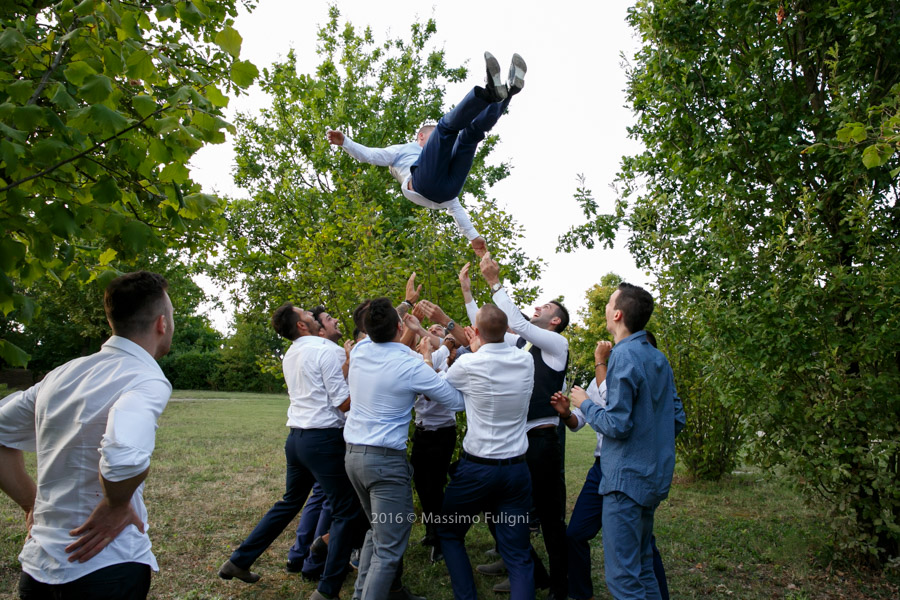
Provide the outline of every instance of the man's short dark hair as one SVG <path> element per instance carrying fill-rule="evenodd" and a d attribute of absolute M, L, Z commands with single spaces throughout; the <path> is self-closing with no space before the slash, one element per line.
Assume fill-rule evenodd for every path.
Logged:
<path fill-rule="evenodd" d="M 503 342 L 508 326 L 508 319 L 505 313 L 495 305 L 491 304 L 484 304 L 476 317 L 476 323 L 479 329 L 479 333 L 482 340 L 486 343 L 496 343 Z"/>
<path fill-rule="evenodd" d="M 322 324 L 320 320 L 320 315 L 327 312 L 326 307 L 319 305 L 310 310 L 311 313 L 314 320 L 321 325 Z"/>
<path fill-rule="evenodd" d="M 652 314 L 654 306 L 654 301 L 652 295 L 641 287 L 623 282 L 618 287 L 619 293 L 614 308 L 623 312 L 625 325 L 630 333 L 635 333 L 644 329 Z"/>
<path fill-rule="evenodd" d="M 138 271 L 125 274 L 113 280 L 107 287 L 104 294 L 104 307 L 114 335 L 125 337 L 131 337 L 142 334 L 153 324 L 158 317 L 166 313 L 165 297 L 168 286 L 167 280 L 159 274 L 143 271 Z"/>
<path fill-rule="evenodd" d="M 355 326 L 358 331 L 363 333 L 367 333 L 364 322 L 365 320 L 365 316 L 372 301 L 367 299 L 360 303 L 354 310 L 352 317 Z M 354 338 L 358 337 L 356 334 Z"/>
<path fill-rule="evenodd" d="M 297 325 L 300 319 L 299 315 L 294 309 L 294 305 L 290 302 L 286 302 L 275 310 L 272 316 L 271 321 L 274 330 L 281 336 L 292 341 L 299 337 L 299 333 L 297 329 Z"/>
<path fill-rule="evenodd" d="M 560 323 L 556 326 L 555 330 L 558 334 L 565 330 L 568 325 L 570 320 L 568 311 L 560 302 L 555 300 L 551 300 L 550 303 L 556 306 L 556 316 L 560 318 Z"/>
<path fill-rule="evenodd" d="M 364 320 L 365 330 L 373 342 L 380 343 L 390 342 L 394 339 L 397 329 L 397 325 L 400 321 L 399 315 L 388 297 L 381 297 L 371 301 L 365 314 Z"/>

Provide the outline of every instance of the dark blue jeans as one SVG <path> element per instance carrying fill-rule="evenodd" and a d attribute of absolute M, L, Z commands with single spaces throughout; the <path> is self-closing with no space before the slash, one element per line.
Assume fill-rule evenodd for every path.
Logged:
<path fill-rule="evenodd" d="M 288 550 L 288 562 L 301 568 L 302 572 L 308 576 L 318 578 L 324 568 L 324 557 L 310 553 L 310 546 L 315 539 L 328 533 L 331 524 L 332 516 L 331 507 L 320 484 L 316 482 L 312 489 L 312 494 L 306 502 L 303 508 L 296 532 L 296 540 L 293 546 Z"/>
<path fill-rule="evenodd" d="M 528 523 L 528 514 L 532 499 L 531 481 L 527 464 L 484 465 L 462 458 L 451 470 L 451 480 L 445 491 L 442 517 L 437 529 L 456 600 L 477 598 L 471 564 L 464 545 L 465 536 L 476 516 L 484 511 L 486 520 L 493 523 L 493 530 L 499 550 L 509 573 L 512 599 L 533 599 L 535 595 L 533 567 L 530 551 Z"/>
<path fill-rule="evenodd" d="M 602 526 L 602 516 L 603 498 L 598 491 L 602 474 L 599 457 L 589 471 L 570 518 L 566 534 L 568 547 L 569 597 L 578 600 L 586 600 L 594 596 L 591 575 L 590 547 L 589 542 L 599 533 Z M 653 555 L 653 569 L 663 600 L 669 600 L 666 576 L 659 552 L 655 543 L 655 539 L 651 538 L 651 544 Z"/>
<path fill-rule="evenodd" d="M 138 563 L 122 563 L 100 569 L 68 583 L 54 585 L 42 583 L 25 573 L 21 573 L 18 588 L 20 600 L 142 600 L 146 598 L 150 587 L 151 577 L 151 569 L 149 565 Z"/>
<path fill-rule="evenodd" d="M 478 143 L 484 139 L 486 133 L 494 126 L 509 102 L 509 97 L 501 102 L 491 103 L 478 97 L 473 88 L 459 104 L 441 118 L 428 140 L 417 161 L 411 168 L 413 189 L 418 193 L 435 203 L 449 202 L 460 194 L 473 163 Z"/>
<path fill-rule="evenodd" d="M 356 493 L 351 485 L 344 468 L 345 447 L 342 429 L 298 429 L 292 428 L 285 444 L 287 467 L 285 492 L 283 498 L 270 509 L 247 538 L 229 559 L 237 566 L 248 569 L 292 521 L 301 510 L 315 482 L 319 482 L 332 507 L 333 514 L 330 532 L 329 549 L 323 573 L 317 589 L 324 594 L 337 596 L 345 577 L 352 548 L 352 540 L 357 537 L 357 528 L 364 527 L 365 522 Z"/>

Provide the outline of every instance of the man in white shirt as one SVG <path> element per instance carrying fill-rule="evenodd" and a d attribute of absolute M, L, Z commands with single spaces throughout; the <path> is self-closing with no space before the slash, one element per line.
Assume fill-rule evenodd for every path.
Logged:
<path fill-rule="evenodd" d="M 526 426 L 529 444 L 526 457 L 532 480 L 533 503 L 539 520 L 549 560 L 549 580 L 540 558 L 532 551 L 538 588 L 549 584 L 551 597 L 562 600 L 567 596 L 567 585 L 565 503 L 565 484 L 563 470 L 563 449 L 557 429 L 560 423 L 559 416 L 550 403 L 551 396 L 565 387 L 565 377 L 568 365 L 568 340 L 561 335 L 569 323 L 568 312 L 562 304 L 552 301 L 536 308 L 531 321 L 526 320 L 507 294 L 500 280 L 498 263 L 487 253 L 482 259 L 480 266 L 483 277 L 491 288 L 493 301 L 508 316 L 510 328 L 518 335 L 506 335 L 506 342 L 526 350 L 532 355 L 535 368 L 534 383 L 529 406 Z"/>
<path fill-rule="evenodd" d="M 272 327 L 283 337 L 293 342 L 283 358 L 283 369 L 290 399 L 287 424 L 291 429 L 285 445 L 287 467 L 285 495 L 266 514 L 248 537 L 220 568 L 219 575 L 225 579 L 237 578 L 248 583 L 256 583 L 260 576 L 249 571 L 252 564 L 285 529 L 301 510 L 315 481 L 320 484 L 332 507 L 331 534 L 324 571 L 311 600 L 336 598 L 345 577 L 354 537 L 363 523 L 359 505 L 343 466 L 344 449 L 343 432 L 345 413 L 350 409 L 350 395 L 333 342 L 318 336 L 319 325 L 310 312 L 299 309 L 288 302 L 277 309 L 272 316 Z"/>
<path fill-rule="evenodd" d="M 56 598 L 86 600 L 106 598 L 145 599 L 150 586 L 150 571 L 159 569 L 146 533 L 147 513 L 142 497 L 143 483 L 148 473 L 158 419 L 170 397 L 172 387 L 155 361 L 169 351 L 174 330 L 173 309 L 167 293 L 168 282 L 158 274 L 141 271 L 114 278 L 105 291 L 104 302 L 107 318 L 113 333 L 98 353 L 68 362 L 49 373 L 41 382 L 26 391 L 13 394 L 0 408 L 0 488 L 24 509 L 30 534 L 19 557 L 22 567 L 19 590 L 20 598 Z M 21 451 L 38 451 L 37 486 L 25 470 Z"/>
<path fill-rule="evenodd" d="M 456 599 L 475 599 L 477 595 L 471 566 L 464 544 L 464 538 L 476 515 L 484 511 L 486 520 L 492 521 L 500 553 L 509 571 L 512 599 L 532 599 L 535 594 L 533 563 L 530 554 L 528 515 L 532 500 L 531 479 L 525 460 L 528 444 L 525 423 L 534 382 L 534 362 L 528 354 L 506 344 L 504 338 L 508 322 L 506 315 L 497 307 L 489 304 L 479 309 L 475 322 L 476 337 L 471 346 L 474 352 L 463 355 L 451 366 L 446 375 L 446 381 L 464 394 L 468 427 L 459 462 L 446 489 L 442 515 L 437 528 Z"/>
<path fill-rule="evenodd" d="M 444 115 L 436 126 L 425 126 L 420 129 L 415 142 L 380 148 L 370 148 L 357 143 L 340 131 L 330 130 L 326 134 L 331 144 L 340 146 L 356 160 L 379 166 L 390 167 L 391 174 L 400 183 L 403 195 L 414 203 L 427 208 L 448 210 L 462 233 L 470 240 L 473 249 L 480 256 L 486 251 L 485 242 L 474 227 L 458 199 L 473 162 L 478 143 L 495 124 L 508 105 L 511 97 L 522 89 L 527 65 L 518 54 L 514 54 L 506 85 L 501 82 L 499 62 L 489 52 L 485 52 L 487 76 L 485 88 L 477 86 L 453 109 Z"/>
<path fill-rule="evenodd" d="M 368 303 L 363 319 L 370 342 L 357 344 L 351 352 L 349 384 L 354 403 L 343 433 L 348 446 L 345 461 L 346 470 L 371 525 L 362 550 L 354 598 L 362 600 L 379 600 L 389 597 L 392 582 L 405 550 L 414 518 L 411 483 L 412 470 L 407 461 L 406 450 L 411 412 L 417 394 L 422 394 L 454 410 L 462 410 L 464 406 L 462 395 L 442 379 L 420 358 L 410 355 L 409 348 L 399 343 L 404 330 L 400 317 L 388 298 L 378 298 Z"/>

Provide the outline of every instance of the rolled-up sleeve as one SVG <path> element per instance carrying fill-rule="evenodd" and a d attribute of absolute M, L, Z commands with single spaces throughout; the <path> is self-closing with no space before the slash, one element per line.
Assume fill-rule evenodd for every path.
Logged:
<path fill-rule="evenodd" d="M 150 466 L 150 460 L 155 444 L 155 436 L 158 420 L 166 405 L 171 393 L 171 385 L 166 380 L 147 380 L 124 392 L 113 405 L 109 413 L 106 430 L 101 442 L 100 453 L 100 473 L 106 480 L 114 482 L 121 481 L 143 473 Z"/>
<path fill-rule="evenodd" d="M 35 415 L 35 400 L 41 384 L 39 383 L 26 390 L 14 393 L 0 400 L 0 446 L 23 451 L 34 452 L 36 444 Z"/>

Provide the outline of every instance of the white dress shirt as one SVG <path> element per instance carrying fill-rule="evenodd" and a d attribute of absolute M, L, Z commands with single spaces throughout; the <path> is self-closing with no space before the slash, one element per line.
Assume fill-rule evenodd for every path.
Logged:
<path fill-rule="evenodd" d="M 494 303 L 507 315 L 509 328 L 518 334 L 506 334 L 505 339 L 510 346 L 516 346 L 520 337 L 540 349 L 542 358 L 547 366 L 556 371 L 565 371 L 568 354 L 568 340 L 560 333 L 535 326 L 526 319 L 508 296 L 505 290 L 501 288 L 493 296 Z M 529 421 L 525 427 L 529 430 L 545 425 L 559 425 L 559 416 L 548 416 Z M 471 314 L 471 309 L 467 303 L 467 313 Z M 477 307 L 473 300 L 472 304 L 477 314 Z"/>
<path fill-rule="evenodd" d="M 462 395 L 441 378 L 417 355 L 410 354 L 408 347 L 395 342 L 377 343 L 360 343 L 352 349 L 349 376 L 349 385 L 352 398 L 352 408 L 349 412 L 344 430 L 344 438 L 347 443 L 382 447 L 403 450 L 406 446 L 412 408 L 417 394 L 423 394 L 453 410 L 463 410 L 464 404 Z"/>
<path fill-rule="evenodd" d="M 457 359 L 447 372 L 446 381 L 464 394 L 467 422 L 467 432 L 463 442 L 463 448 L 467 453 L 484 458 L 509 458 L 523 455 L 527 450 L 526 419 L 534 382 L 534 361 L 530 355 L 504 343 L 492 343 L 481 346 L 477 352 L 465 354 Z"/>
<path fill-rule="evenodd" d="M 456 425 L 456 411 L 452 410 L 445 405 L 431 401 L 421 394 L 416 399 L 414 406 L 416 426 L 423 428 L 428 431 L 432 431 L 442 428 Z M 434 370 L 439 373 L 446 372 L 449 355 L 449 348 L 442 344 L 438 349 L 432 353 L 432 362 Z"/>
<path fill-rule="evenodd" d="M 351 395 L 342 371 L 343 361 L 339 359 L 336 351 L 339 347 L 330 340 L 316 336 L 306 335 L 294 340 L 283 358 L 283 371 L 290 399 L 287 426 L 294 428 L 311 429 L 342 428 L 345 422 L 345 413 L 337 409 Z"/>
<path fill-rule="evenodd" d="M 422 147 L 416 142 L 391 146 L 383 148 L 370 148 L 357 143 L 345 135 L 342 147 L 350 156 L 359 161 L 378 166 L 388 166 L 392 176 L 400 183 L 402 192 L 405 197 L 414 203 L 425 208 L 448 211 L 462 234 L 470 241 L 480 236 L 472 223 L 470 217 L 457 198 L 441 203 L 436 203 L 426 198 L 414 190 L 409 189 L 409 183 L 411 176 L 411 166 L 415 163 L 422 151 Z"/>
<path fill-rule="evenodd" d="M 159 570 L 148 535 L 130 524 L 96 556 L 84 563 L 70 562 L 64 548 L 76 540 L 68 532 L 84 523 L 103 496 L 98 474 L 110 481 L 121 481 L 141 474 L 149 467 L 158 420 L 171 394 L 171 386 L 156 362 L 144 349 L 126 338 L 113 336 L 95 354 L 68 362 L 49 373 L 41 382 L 27 390 L 13 394 L 0 408 L 0 445 L 27 451 L 37 450 L 37 493 L 34 511 L 34 525 L 19 557 L 24 572 L 41 582 L 51 584 L 67 583 L 102 568 L 128 562 L 147 564 L 154 570 Z M 142 483 L 132 497 L 131 505 L 148 531 L 147 512 L 142 501 Z"/>
<path fill-rule="evenodd" d="M 607 406 L 607 391 L 605 379 L 600 385 L 598 389 L 596 378 L 594 378 L 586 390 L 588 396 L 594 403 L 603 408 Z M 571 409 L 572 414 L 576 417 L 577 424 L 573 431 L 579 431 L 586 423 L 585 417 L 579 408 L 573 406 Z M 597 442 L 594 452 L 594 456 L 599 458 L 601 454 L 601 449 L 603 438 L 603 434 L 596 430 Z"/>

